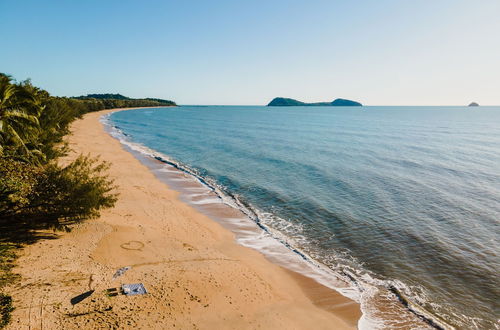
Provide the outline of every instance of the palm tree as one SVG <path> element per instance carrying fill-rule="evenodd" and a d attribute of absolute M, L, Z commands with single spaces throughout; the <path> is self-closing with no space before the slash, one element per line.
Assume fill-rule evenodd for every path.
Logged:
<path fill-rule="evenodd" d="M 29 155 L 37 151 L 28 149 L 28 142 L 33 141 L 39 130 L 39 125 L 38 118 L 43 110 L 43 106 L 37 96 L 38 90 L 32 86 L 29 82 L 22 84 L 13 84 L 10 76 L 0 74 L 0 154 L 2 154 L 5 146 L 19 147 L 25 155 Z"/>

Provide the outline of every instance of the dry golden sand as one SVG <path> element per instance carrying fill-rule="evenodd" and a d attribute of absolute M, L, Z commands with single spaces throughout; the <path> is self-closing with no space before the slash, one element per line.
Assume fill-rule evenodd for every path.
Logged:
<path fill-rule="evenodd" d="M 131 154 L 121 148 L 120 143 L 105 132 L 98 118 L 106 112 L 88 114 L 73 124 L 69 143 L 73 151 L 65 161 L 73 159 L 80 153 L 97 155 L 112 164 L 109 173 L 118 186 L 119 199 L 114 208 L 103 211 L 99 219 L 87 221 L 74 227 L 70 233 L 61 234 L 58 239 L 40 241 L 23 249 L 16 270 L 23 278 L 9 289 L 16 306 L 9 329 L 247 329 L 342 329 L 355 328 L 360 315 L 359 306 L 336 292 L 300 275 L 291 273 L 270 262 L 257 251 L 237 245 L 232 234 L 217 223 L 178 200 L 178 194 L 156 179 L 152 173 Z M 106 289 L 119 288 L 121 284 L 143 282 L 149 293 L 141 296 L 108 295 Z M 92 295 L 72 306 L 71 299 L 90 290 L 94 290 Z M 131 266 L 130 271 L 112 281 L 113 273 L 122 266 Z"/>

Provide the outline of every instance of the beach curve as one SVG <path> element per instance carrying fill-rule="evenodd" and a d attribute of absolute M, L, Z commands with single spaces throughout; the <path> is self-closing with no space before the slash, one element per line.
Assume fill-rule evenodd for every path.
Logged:
<path fill-rule="evenodd" d="M 81 153 L 94 155 L 112 164 L 109 173 L 118 186 L 119 200 L 114 208 L 103 211 L 100 218 L 77 225 L 70 233 L 60 234 L 59 239 L 41 241 L 24 249 L 15 270 L 23 276 L 20 282 L 10 288 L 16 307 L 10 328 L 63 328 L 68 329 L 110 327 L 128 328 L 255 329 L 344 329 L 355 328 L 360 315 L 359 306 L 338 293 L 304 277 L 294 275 L 267 260 L 258 252 L 235 243 L 233 234 L 214 221 L 179 200 L 177 192 L 168 188 L 131 154 L 124 150 L 118 141 L 105 132 L 98 118 L 117 109 L 86 114 L 72 125 L 72 135 L 67 138 L 72 151 L 62 162 L 68 162 Z M 122 283 L 143 283 L 149 292 L 146 296 L 130 297 L 112 294 L 107 289 L 118 289 Z M 127 266 L 132 267 L 116 280 L 112 279 L 117 269 Z M 73 299 L 86 293 L 90 294 L 80 302 L 72 304 Z"/>

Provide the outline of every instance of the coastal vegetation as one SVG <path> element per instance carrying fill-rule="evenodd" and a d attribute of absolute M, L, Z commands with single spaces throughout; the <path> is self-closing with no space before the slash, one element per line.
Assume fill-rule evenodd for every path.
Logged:
<path fill-rule="evenodd" d="M 68 164 L 61 165 L 60 157 L 65 156 L 69 149 L 63 138 L 69 131 L 69 123 L 88 112 L 117 107 L 130 107 L 175 105 L 174 102 L 158 99 L 131 99 L 118 94 L 97 94 L 74 98 L 52 96 L 46 91 L 35 86 L 29 81 L 16 82 L 10 76 L 0 73 L 0 328 L 8 324 L 13 300 L 1 292 L 3 287 L 15 279 L 15 275 L 11 272 L 16 254 L 16 249 L 44 237 L 54 236 L 50 230 L 69 230 L 71 224 L 87 219 L 97 217 L 102 209 L 113 206 L 117 198 L 113 181 L 106 174 L 108 164 L 88 155 L 81 155 Z"/>
<path fill-rule="evenodd" d="M 172 106 L 177 105 L 173 101 L 156 98 L 149 98 L 135 99 L 124 96 L 120 94 L 89 94 L 85 96 L 74 97 L 73 99 L 85 101 L 88 107 L 99 110 L 104 109 L 137 107 Z"/>
<path fill-rule="evenodd" d="M 291 98 L 275 97 L 267 106 L 362 106 L 362 104 L 358 102 L 350 100 L 338 98 L 331 102 L 323 102 L 307 103 L 296 100 Z"/>

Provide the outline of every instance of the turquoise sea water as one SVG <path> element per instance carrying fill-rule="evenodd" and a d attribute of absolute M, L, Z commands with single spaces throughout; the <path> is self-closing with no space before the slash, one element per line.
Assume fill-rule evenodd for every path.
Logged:
<path fill-rule="evenodd" d="M 289 245 L 349 280 L 360 293 L 360 300 L 379 309 L 373 316 L 390 319 L 392 306 L 406 302 L 418 314 L 444 327 L 491 329 L 499 328 L 500 272 L 500 107 L 463 108 L 459 107 L 317 107 L 183 106 L 175 108 L 145 109 L 113 113 L 110 118 L 112 124 L 125 135 L 121 137 L 160 152 L 233 198 L 256 215 L 254 220 L 280 234 Z M 398 323 L 387 321 L 383 327 L 398 327 Z"/>

